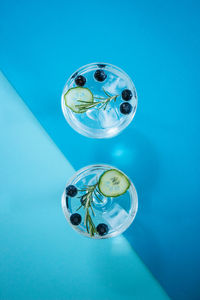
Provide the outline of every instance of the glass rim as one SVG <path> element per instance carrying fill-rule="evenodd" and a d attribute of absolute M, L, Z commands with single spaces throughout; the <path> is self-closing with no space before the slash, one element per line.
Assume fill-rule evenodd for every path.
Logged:
<path fill-rule="evenodd" d="M 109 63 L 97 62 L 93 62 L 80 67 L 72 73 L 68 79 L 67 80 L 63 88 L 61 96 L 61 106 L 64 117 L 67 122 L 72 128 L 73 129 L 80 134 L 89 138 L 102 139 L 111 138 L 116 136 L 122 132 L 125 128 L 129 126 L 135 116 L 137 110 L 138 102 L 138 97 L 136 88 L 132 80 L 129 76 L 124 70 L 119 67 Z M 69 108 L 66 108 L 64 98 L 64 90 L 67 85 L 69 85 L 72 75 L 91 66 L 96 65 L 100 65 L 100 64 L 111 67 L 111 68 L 116 69 L 126 76 L 130 81 L 132 86 L 134 87 L 134 92 L 135 90 L 136 96 L 135 98 L 136 102 L 135 109 L 128 121 L 124 121 L 120 126 L 120 130 L 113 130 L 118 127 L 105 129 L 105 134 L 103 137 L 101 133 L 97 133 L 93 134 L 87 131 L 86 127 L 83 123 L 80 127 L 74 122 L 70 116 L 70 113 L 73 116 L 72 112 L 69 112 Z"/>
<path fill-rule="evenodd" d="M 105 236 L 95 235 L 91 237 L 88 233 L 83 231 L 79 228 L 77 226 L 73 226 L 70 221 L 70 214 L 66 205 L 66 198 L 65 189 L 64 191 L 61 198 L 61 204 L 64 215 L 68 222 L 75 231 L 80 233 L 80 234 L 93 239 L 106 239 L 111 238 L 117 236 L 121 234 L 131 225 L 135 218 L 138 210 L 138 195 L 135 186 L 130 178 L 122 171 L 116 167 L 112 166 L 113 165 L 101 164 L 93 164 L 84 167 L 75 172 L 75 173 L 67 182 L 65 186 L 65 188 L 69 185 L 82 173 L 91 169 L 105 168 L 110 169 L 116 169 L 118 170 L 128 178 L 130 182 L 130 186 L 129 189 L 131 187 L 135 195 L 134 199 L 130 192 L 129 191 L 131 202 L 131 213 L 128 215 L 127 220 L 124 224 L 121 225 L 120 230 L 114 232 L 106 235 Z"/>

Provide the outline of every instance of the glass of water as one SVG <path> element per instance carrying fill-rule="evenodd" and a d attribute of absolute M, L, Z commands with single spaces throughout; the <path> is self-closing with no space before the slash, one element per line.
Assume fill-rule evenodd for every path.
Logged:
<path fill-rule="evenodd" d="M 136 189 L 131 181 L 123 172 L 112 166 L 99 164 L 88 166 L 78 171 L 69 181 L 62 196 L 62 206 L 65 217 L 73 228 L 80 233 L 86 236 L 97 239 L 108 238 L 119 235 L 127 229 L 133 221 L 136 215 L 138 206 L 138 199 Z"/>
<path fill-rule="evenodd" d="M 135 114 L 137 106 L 137 95 L 135 87 L 132 81 L 124 71 L 114 65 L 102 63 L 92 63 L 78 69 L 66 82 L 62 95 L 62 109 L 65 117 L 70 126 L 82 135 L 93 138 L 109 138 L 118 134 L 130 124 Z"/>

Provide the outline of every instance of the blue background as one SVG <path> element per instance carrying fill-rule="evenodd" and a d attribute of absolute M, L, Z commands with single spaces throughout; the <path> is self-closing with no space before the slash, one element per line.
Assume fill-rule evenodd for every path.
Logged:
<path fill-rule="evenodd" d="M 71 163 L 75 169 L 97 162 L 110 163 L 120 168 L 130 176 L 135 184 L 139 195 L 139 211 L 133 226 L 126 232 L 125 236 L 150 270 L 173 299 L 200 299 L 200 281 L 199 277 L 200 259 L 199 225 L 200 197 L 199 187 L 200 169 L 200 142 L 199 135 L 200 123 L 199 119 L 200 99 L 199 77 L 200 61 L 199 17 L 200 9 L 199 1 L 104 1 L 22 1 L 1 1 L 0 14 L 1 45 L 0 49 L 1 67 L 4 73 L 48 133 Z M 135 83 L 139 99 L 138 108 L 134 121 L 120 136 L 108 140 L 93 140 L 80 136 L 69 127 L 62 116 L 60 105 L 60 95 L 65 82 L 72 72 L 82 65 L 96 61 L 108 62 L 117 65 L 126 71 Z"/>

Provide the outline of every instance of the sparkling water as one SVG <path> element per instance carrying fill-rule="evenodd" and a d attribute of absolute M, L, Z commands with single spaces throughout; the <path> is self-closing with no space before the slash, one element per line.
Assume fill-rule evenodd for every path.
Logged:
<path fill-rule="evenodd" d="M 92 63 L 81 68 L 74 73 L 68 80 L 64 88 L 62 95 L 62 107 L 64 115 L 69 124 L 78 132 L 86 136 L 96 138 L 107 138 L 116 135 L 128 126 L 132 120 L 135 114 L 137 105 L 137 97 L 136 90 L 133 83 L 127 74 L 122 70 L 115 66 L 108 64 L 96 63 Z M 94 99 L 98 97 L 105 98 L 105 94 L 104 90 L 112 96 L 118 95 L 115 103 L 113 99 L 111 100 L 105 110 L 98 107 L 91 108 L 84 113 L 75 113 L 65 105 L 64 96 L 67 91 L 71 88 L 76 87 L 75 78 L 79 75 L 86 77 L 86 82 L 83 88 L 88 88 L 92 92 Z M 121 92 L 126 89 L 132 91 L 132 97 L 130 101 L 128 101 L 132 107 L 132 111 L 126 115 L 120 112 L 120 104 L 126 101 L 122 100 Z M 94 77 L 95 71 L 100 69 L 104 71 L 107 77 L 103 82 L 97 81 Z"/>
<path fill-rule="evenodd" d="M 94 217 L 91 212 L 92 220 L 96 228 L 99 224 L 103 223 L 107 225 L 109 230 L 105 236 L 100 236 L 96 233 L 92 238 L 107 238 L 115 236 L 123 232 L 132 222 L 136 214 L 138 201 L 137 198 L 137 194 L 134 186 L 131 181 L 130 186 L 126 193 L 120 196 L 116 197 L 106 197 L 99 193 L 97 198 L 93 193 L 93 197 L 94 205 L 93 207 L 95 215 Z M 83 189 L 87 185 L 92 185 L 96 184 L 101 175 L 106 171 L 112 169 L 117 169 L 111 166 L 103 165 L 92 165 L 78 171 L 75 175 L 66 185 L 74 185 L 79 190 Z M 81 223 L 77 226 L 73 226 L 74 229 L 81 233 L 85 235 L 90 236 L 87 232 L 84 222 L 86 210 L 83 206 L 80 209 L 81 203 L 81 196 L 83 196 L 85 192 L 79 191 L 75 197 L 66 197 L 66 193 L 64 191 L 62 198 L 62 205 L 64 213 L 68 221 L 72 225 L 70 221 L 70 216 L 75 213 L 79 213 L 81 215 L 82 219 Z"/>

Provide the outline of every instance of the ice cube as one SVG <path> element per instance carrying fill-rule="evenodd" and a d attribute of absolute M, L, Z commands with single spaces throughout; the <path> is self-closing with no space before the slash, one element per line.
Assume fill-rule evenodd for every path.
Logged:
<path fill-rule="evenodd" d="M 107 110 L 101 109 L 99 110 L 98 119 L 99 117 L 99 122 L 102 128 L 112 128 L 112 127 L 117 125 L 117 121 L 118 122 L 120 118 L 118 113 L 116 107 L 113 108 L 109 103 L 106 109 Z"/>
<path fill-rule="evenodd" d="M 113 206 L 111 211 L 107 211 L 105 215 L 103 216 L 107 224 L 114 228 L 118 226 L 119 224 L 123 224 L 124 222 L 124 220 L 126 220 L 128 216 L 128 213 L 119 205 L 115 203 Z"/>
<path fill-rule="evenodd" d="M 88 181 L 87 185 L 92 185 L 96 184 L 98 180 L 98 176 L 94 176 Z"/>
<path fill-rule="evenodd" d="M 97 108 L 92 108 L 86 111 L 86 113 L 87 117 L 91 119 L 91 120 L 98 121 L 98 116 L 99 118 L 98 114 L 99 116 L 99 110 L 98 112 Z"/>
<path fill-rule="evenodd" d="M 107 82 L 103 87 L 104 89 L 112 95 L 115 95 L 120 93 L 121 89 L 126 87 L 126 83 L 124 79 L 123 78 L 119 78 L 119 77 L 115 79 L 113 76 L 109 78 L 109 82 L 108 80 Z"/>

